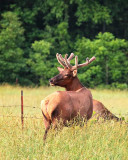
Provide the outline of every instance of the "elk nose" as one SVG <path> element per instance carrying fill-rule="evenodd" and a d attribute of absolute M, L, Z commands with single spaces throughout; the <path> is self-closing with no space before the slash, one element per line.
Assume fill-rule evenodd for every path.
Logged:
<path fill-rule="evenodd" d="M 51 79 L 48 81 L 51 83 L 53 83 L 53 80 Z"/>

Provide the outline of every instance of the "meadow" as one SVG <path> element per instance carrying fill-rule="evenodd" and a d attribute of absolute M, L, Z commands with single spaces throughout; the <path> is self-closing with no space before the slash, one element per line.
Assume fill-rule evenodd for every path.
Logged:
<path fill-rule="evenodd" d="M 34 87 L 36 88 L 14 86 L 6 85 L 2 85 L 0 88 L 0 160 L 65 160 L 126 160 L 128 156 L 128 125 L 124 122 L 116 122 L 112 120 L 108 121 L 101 121 L 89 120 L 87 126 L 85 125 L 82 127 L 74 125 L 70 127 L 65 127 L 61 130 L 50 130 L 45 145 L 43 142 L 44 127 L 43 123 L 42 114 L 40 108 L 40 103 L 43 98 L 57 90 L 63 90 L 62 88 L 54 87 Z M 116 115 L 125 117 L 125 121 L 128 121 L 128 91 L 110 90 L 102 90 L 96 89 L 92 90 L 93 98 L 102 102 L 110 111 Z M 25 91 L 24 92 L 24 116 L 28 118 L 24 118 L 24 129 L 22 130 L 21 120 L 20 115 L 20 98 L 21 90 Z"/>

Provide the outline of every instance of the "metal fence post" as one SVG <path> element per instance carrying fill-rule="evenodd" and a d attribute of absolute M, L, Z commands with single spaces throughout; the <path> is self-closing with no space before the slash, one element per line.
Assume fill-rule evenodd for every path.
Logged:
<path fill-rule="evenodd" d="M 24 122 L 23 109 L 23 90 L 21 90 L 21 118 L 22 130 L 23 128 Z"/>

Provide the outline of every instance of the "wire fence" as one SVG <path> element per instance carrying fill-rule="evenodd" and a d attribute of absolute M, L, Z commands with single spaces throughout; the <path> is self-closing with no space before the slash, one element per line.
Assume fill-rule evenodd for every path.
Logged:
<path fill-rule="evenodd" d="M 11 108 L 16 107 L 21 107 L 21 105 L 1 105 L 0 108 Z M 40 107 L 34 106 L 32 106 L 24 105 L 24 110 L 26 108 L 30 108 L 37 109 L 41 110 Z M 12 116 L 4 115 L 0 115 L 1 118 L 2 116 L 5 117 L 14 117 L 21 118 L 21 116 Z M 41 117 L 33 117 L 29 116 L 31 117 L 25 116 L 23 117 L 25 118 L 29 118 L 42 119 Z M 121 113 L 119 114 L 115 114 L 118 116 L 128 116 L 128 113 L 123 114 Z M 20 109 L 21 108 L 19 108 L 19 109 Z"/>
<path fill-rule="evenodd" d="M 17 107 L 22 110 L 21 111 L 19 114 L 21 115 L 4 115 L 0 114 L 0 117 L 7 118 L 20 118 L 21 120 L 22 130 L 24 127 L 24 119 L 39 119 L 37 120 L 42 119 L 43 119 L 43 115 L 42 117 L 40 116 L 41 117 L 37 116 L 28 116 L 27 114 L 27 117 L 24 113 L 24 109 L 26 108 L 37 109 L 41 110 L 40 107 L 36 106 L 34 106 L 24 105 L 23 100 L 23 90 L 21 90 L 21 104 L 19 105 L 20 104 L 8 105 L 0 105 L 0 108 L 5 108 L 3 109 L 8 108 L 14 108 L 15 107 L 16 108 Z M 124 114 L 116 114 L 116 116 L 123 117 L 128 116 L 128 113 Z"/>
<path fill-rule="evenodd" d="M 0 117 L 3 118 L 10 118 L 14 119 L 12 118 L 16 119 L 20 119 L 21 121 L 22 131 L 24 128 L 24 120 L 27 119 L 28 119 L 43 120 L 43 116 L 28 116 L 22 115 L 19 111 L 19 115 L 4 115 L 0 114 Z M 16 108 L 21 109 L 21 105 L 1 105 L 0 108 L 4 108 L 2 109 L 9 108 L 9 109 L 12 108 Z M 25 110 L 25 108 L 28 108 L 33 109 L 37 109 L 41 110 L 40 107 L 35 106 L 31 106 L 25 105 L 23 106 Z M 5 127 L 8 128 L 13 127 L 10 125 L 8 126 Z"/>
<path fill-rule="evenodd" d="M 1 105 L 0 107 L 2 108 L 7 107 L 7 108 L 10 107 L 20 107 L 22 105 Z M 35 106 L 30 106 L 24 105 L 24 107 L 32 108 L 36 108 L 41 109 L 39 107 Z"/>
<path fill-rule="evenodd" d="M 30 119 L 41 120 L 42 119 L 43 121 L 43 115 L 42 117 L 40 116 L 41 117 L 37 116 L 26 116 L 22 114 L 18 116 L 19 115 L 2 115 L 0 114 L 1 119 L 2 117 L 5 118 L 16 118 L 21 119 L 21 121 L 22 131 L 24 128 L 24 120 L 26 119 Z M 5 105 L 1 105 L 0 108 L 8 108 L 19 107 L 20 110 L 21 105 L 7 105 L 9 106 Z M 24 110 L 26 108 L 37 109 L 41 110 L 40 107 L 34 106 L 32 106 L 24 105 Z M 124 114 L 116 114 L 117 117 L 127 117 L 128 115 L 128 113 Z M 7 126 L 10 127 L 12 126 Z"/>
<path fill-rule="evenodd" d="M 19 107 L 20 110 L 21 108 L 21 111 L 20 116 L 14 115 L 1 115 L 0 113 L 0 117 L 1 117 L 5 118 L 4 117 L 8 118 L 6 117 L 11 118 L 21 118 L 21 123 L 23 128 L 24 123 L 24 119 L 29 119 L 27 118 L 34 119 L 42 119 L 41 115 L 40 117 L 34 116 L 25 116 L 24 113 L 24 108 L 39 109 L 40 109 L 40 107 L 34 106 L 24 105 L 23 102 L 23 90 L 21 90 L 21 105 L 17 104 L 11 105 L 0 105 L 0 108 L 6 108 Z M 115 115 L 121 117 L 124 116 L 128 116 L 128 113 L 124 114 L 117 114 Z"/>
<path fill-rule="evenodd" d="M 0 115 L 0 117 L 4 117 L 17 118 L 21 118 L 21 116 L 12 116 L 4 115 Z M 38 119 L 43 119 L 40 117 L 32 117 L 24 116 L 23 118 Z"/>
<path fill-rule="evenodd" d="M 21 105 L 1 105 L 0 108 L 11 108 L 16 107 L 14 108 L 19 107 L 20 110 Z M 0 113 L 0 117 L 4 117 L 13 118 L 21 118 L 21 116 L 9 115 L 1 115 Z M 36 106 L 32 106 L 24 105 L 24 110 L 26 108 L 37 109 L 42 110 L 40 108 Z M 42 117 L 32 116 L 23 116 L 23 118 L 27 118 L 26 119 L 28 118 L 33 119 L 42 119 Z"/>

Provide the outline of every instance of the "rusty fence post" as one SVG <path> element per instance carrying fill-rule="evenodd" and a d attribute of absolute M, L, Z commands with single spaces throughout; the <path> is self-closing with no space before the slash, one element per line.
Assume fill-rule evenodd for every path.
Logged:
<path fill-rule="evenodd" d="M 21 118 L 22 130 L 23 128 L 24 122 L 23 109 L 23 90 L 21 90 Z"/>

